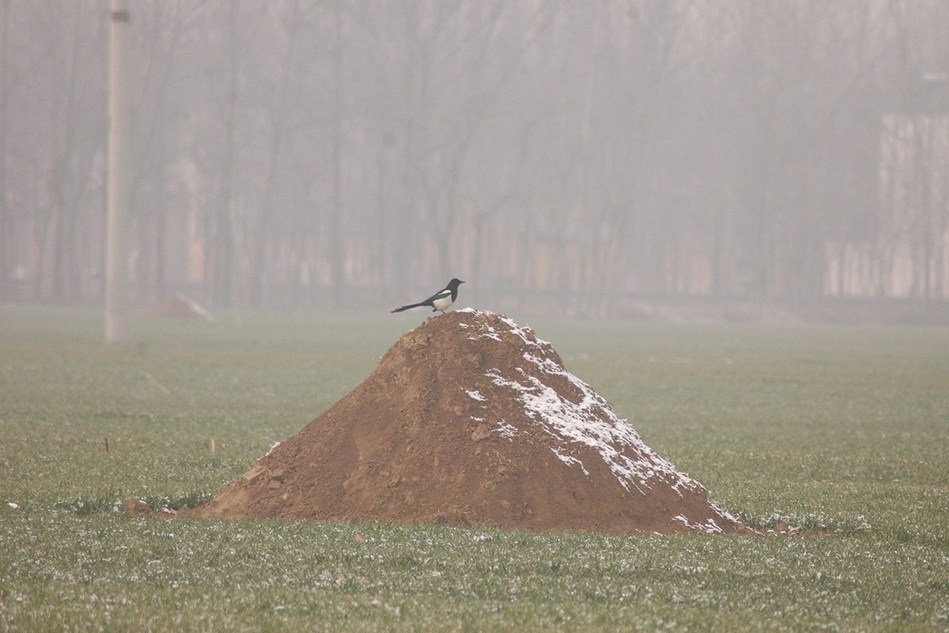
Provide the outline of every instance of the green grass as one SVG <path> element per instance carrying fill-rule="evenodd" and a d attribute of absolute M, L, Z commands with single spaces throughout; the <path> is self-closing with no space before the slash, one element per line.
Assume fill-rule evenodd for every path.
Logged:
<path fill-rule="evenodd" d="M 489 530 L 286 522 L 219 522 L 129 517 L 116 506 L 132 495 L 169 507 L 202 501 L 360 382 L 413 318 L 305 314 L 229 316 L 217 324 L 134 319 L 133 345 L 119 350 L 101 345 L 101 318 L 94 310 L 0 307 L 0 629 L 29 631 L 308 630 L 382 631 L 457 630 L 949 630 L 949 332 L 923 329 L 738 326 L 679 326 L 521 318 L 558 349 L 570 369 L 604 395 L 654 449 L 704 484 L 719 503 L 757 526 L 786 522 L 811 529 L 804 535 L 782 538 L 513 533 Z"/>

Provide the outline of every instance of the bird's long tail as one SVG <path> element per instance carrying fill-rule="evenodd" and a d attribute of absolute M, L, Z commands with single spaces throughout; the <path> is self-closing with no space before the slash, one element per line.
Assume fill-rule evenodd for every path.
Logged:
<path fill-rule="evenodd" d="M 403 311 L 417 307 L 420 307 L 426 304 L 422 303 L 414 303 L 416 304 L 411 304 L 400 307 L 395 309 L 390 312 L 394 313 Z"/>

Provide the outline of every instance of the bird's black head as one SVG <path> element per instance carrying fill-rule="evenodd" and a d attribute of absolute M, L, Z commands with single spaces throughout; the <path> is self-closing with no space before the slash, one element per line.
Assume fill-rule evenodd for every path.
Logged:
<path fill-rule="evenodd" d="M 452 288 L 457 289 L 460 284 L 465 283 L 465 282 L 456 278 L 453 278 L 448 284 L 447 288 Z"/>

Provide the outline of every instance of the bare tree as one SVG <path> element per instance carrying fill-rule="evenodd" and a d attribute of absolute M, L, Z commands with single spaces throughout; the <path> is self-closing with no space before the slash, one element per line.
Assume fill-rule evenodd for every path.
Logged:
<path fill-rule="evenodd" d="M 939 0 L 789 0 L 785 2 L 682 0 L 606 0 L 598 3 L 411 0 L 361 2 L 141 0 L 130 59 L 136 68 L 133 269 L 138 301 L 148 302 L 182 286 L 216 305 L 383 300 L 372 288 L 394 293 L 449 275 L 470 276 L 486 298 L 524 297 L 593 313 L 628 310 L 635 301 L 697 296 L 786 302 L 852 295 L 945 299 L 948 290 L 943 83 L 949 13 Z M 8 297 L 12 277 L 37 300 L 96 300 L 102 262 L 104 175 L 104 0 L 54 10 L 46 1 L 3 4 L 0 113 L 0 293 Z"/>

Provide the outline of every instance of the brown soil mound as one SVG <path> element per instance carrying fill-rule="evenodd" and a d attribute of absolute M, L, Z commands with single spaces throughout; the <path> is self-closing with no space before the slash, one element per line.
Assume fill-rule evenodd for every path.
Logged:
<path fill-rule="evenodd" d="M 643 531 L 668 532 L 693 530 L 712 533 L 744 531 L 743 525 L 710 502 L 704 489 L 646 446 L 630 426 L 614 414 L 605 400 L 567 370 L 550 344 L 535 337 L 533 332 L 500 315 L 469 309 L 436 316 L 400 338 L 365 381 L 289 439 L 281 443 L 204 506 L 183 512 L 187 516 L 242 518 L 284 517 L 321 520 L 377 520 L 403 523 L 436 522 L 467 526 L 494 526 L 516 529 L 579 529 L 623 533 Z"/>
<path fill-rule="evenodd" d="M 148 312 L 149 316 L 159 318 L 199 318 L 213 323 L 214 319 L 210 312 L 193 300 L 186 296 L 180 294 L 162 303 L 151 307 Z"/>

